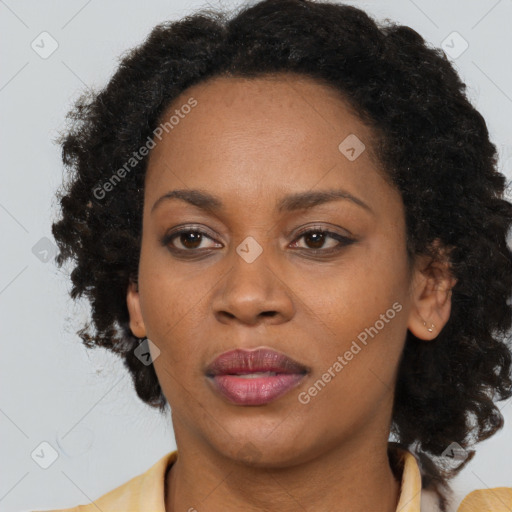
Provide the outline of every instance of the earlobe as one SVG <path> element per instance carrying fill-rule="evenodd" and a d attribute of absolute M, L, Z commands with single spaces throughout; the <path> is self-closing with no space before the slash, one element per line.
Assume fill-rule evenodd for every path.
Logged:
<path fill-rule="evenodd" d="M 417 259 L 416 269 L 414 273 L 411 293 L 412 305 L 409 317 L 408 328 L 416 337 L 427 341 L 435 339 L 449 320 L 451 309 L 452 288 L 458 281 L 452 276 L 451 267 L 447 258 L 433 261 L 431 257 L 422 256 Z"/>
<path fill-rule="evenodd" d="M 140 297 L 137 282 L 130 280 L 127 291 L 127 306 L 129 313 L 130 320 L 129 323 L 132 333 L 139 338 L 146 338 L 146 331 L 141 312 L 140 301 Z"/>

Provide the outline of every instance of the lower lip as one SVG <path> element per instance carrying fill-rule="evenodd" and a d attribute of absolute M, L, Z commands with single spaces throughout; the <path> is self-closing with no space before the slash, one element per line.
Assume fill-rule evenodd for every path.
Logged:
<path fill-rule="evenodd" d="M 246 378 L 235 375 L 217 375 L 207 379 L 214 384 L 214 389 L 231 402 L 240 405 L 260 405 L 268 403 L 282 396 L 295 387 L 305 376 L 305 374 L 283 374 L 272 376 Z"/>

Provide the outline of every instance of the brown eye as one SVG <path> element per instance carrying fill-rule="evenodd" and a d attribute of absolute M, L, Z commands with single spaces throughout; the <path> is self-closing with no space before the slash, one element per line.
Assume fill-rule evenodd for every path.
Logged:
<path fill-rule="evenodd" d="M 320 249 L 325 242 L 326 237 L 325 233 L 317 232 L 310 232 L 302 236 L 304 240 L 309 247 L 315 249 Z"/>
<path fill-rule="evenodd" d="M 179 235 L 179 241 L 185 248 L 190 249 L 196 249 L 201 244 L 202 238 L 202 234 L 198 232 L 184 232 Z"/>
<path fill-rule="evenodd" d="M 204 255 L 210 249 L 222 247 L 222 244 L 216 243 L 215 240 L 204 231 L 197 228 L 187 228 L 172 232 L 164 236 L 161 242 L 163 246 L 166 246 L 177 255 L 189 256 L 196 255 Z M 323 255 L 327 256 L 342 250 L 345 247 L 357 241 L 355 240 L 321 228 L 311 228 L 301 233 L 291 245 L 292 248 L 302 250 L 317 255 Z M 299 246 L 297 241 L 304 239 L 305 246 Z M 215 243 L 209 246 L 205 245 L 209 240 Z M 330 243 L 326 248 L 325 246 Z"/>
<path fill-rule="evenodd" d="M 181 229 L 183 230 L 176 231 L 165 236 L 162 241 L 163 245 L 169 246 L 170 249 L 174 249 L 178 251 L 191 252 L 200 249 L 207 249 L 212 247 L 201 247 L 202 242 L 206 243 L 207 240 L 213 240 L 208 234 L 201 230 L 197 229 Z"/>
<path fill-rule="evenodd" d="M 296 240 L 304 239 L 305 247 L 298 247 L 295 241 L 294 247 L 300 249 L 311 249 L 313 252 L 318 251 L 318 253 L 335 251 L 343 247 L 355 242 L 355 240 L 324 229 L 314 228 L 303 232 L 300 235 Z M 336 243 L 332 244 L 332 242 L 330 247 L 324 248 L 324 245 L 328 239 L 334 240 Z"/>

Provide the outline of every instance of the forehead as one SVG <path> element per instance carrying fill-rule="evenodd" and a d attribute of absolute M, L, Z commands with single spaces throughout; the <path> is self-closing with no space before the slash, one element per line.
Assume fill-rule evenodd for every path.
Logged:
<path fill-rule="evenodd" d="M 283 151 L 305 138 L 310 144 L 316 144 L 320 150 L 322 141 L 327 133 L 336 140 L 356 131 L 361 138 L 369 139 L 371 131 L 360 119 L 339 91 L 312 78 L 290 73 L 280 73 L 251 78 L 235 77 L 215 77 L 186 89 L 168 106 L 161 119 L 163 123 L 184 108 L 192 97 L 198 103 L 192 111 L 181 117 L 181 121 L 174 117 L 180 123 L 166 133 L 165 141 L 159 147 L 172 145 L 174 150 L 183 145 L 200 144 L 206 150 L 209 146 L 224 141 L 230 143 L 234 137 L 240 142 L 252 140 L 264 142 L 274 140 L 274 144 L 268 144 L 268 149 L 279 146 Z M 279 140 L 272 138 L 280 134 Z"/>
<path fill-rule="evenodd" d="M 311 78 L 288 74 L 276 74 L 257 78 L 216 77 L 191 87 L 180 94 L 167 109 L 161 119 L 163 123 L 173 115 L 180 121 L 165 133 L 150 154 L 146 178 L 146 187 L 150 195 L 169 188 L 197 187 L 216 190 L 221 194 L 241 194 L 272 189 L 304 191 L 320 183 L 324 187 L 349 183 L 355 193 L 380 186 L 373 159 L 369 154 L 372 137 L 371 129 L 364 124 L 336 90 Z M 350 160 L 344 152 L 347 140 L 362 153 L 355 159 Z M 192 99 L 197 102 L 193 109 L 183 108 Z"/>

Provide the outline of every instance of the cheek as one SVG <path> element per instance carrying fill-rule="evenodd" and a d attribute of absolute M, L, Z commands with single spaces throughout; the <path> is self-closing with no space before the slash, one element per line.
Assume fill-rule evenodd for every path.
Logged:
<path fill-rule="evenodd" d="M 208 334 L 205 324 L 210 310 L 208 302 L 212 287 L 218 279 L 218 273 L 205 271 L 200 273 L 187 274 L 171 268 L 172 263 L 169 258 L 159 261 L 155 256 L 152 260 L 148 259 L 141 264 L 139 279 L 141 283 L 141 309 L 148 337 L 157 345 L 161 352 L 161 357 L 155 362 L 155 367 L 165 364 L 167 370 L 174 374 L 178 372 L 180 380 L 187 380 L 197 372 L 197 357 L 191 357 L 191 354 L 198 355 L 204 351 L 205 338 Z"/>
<path fill-rule="evenodd" d="M 294 289 L 308 305 L 315 316 L 324 321 L 327 326 L 332 326 L 332 332 L 356 335 L 360 330 L 374 324 L 396 301 L 403 303 L 408 289 L 407 266 L 405 248 L 403 254 L 399 244 L 395 247 L 375 239 L 366 242 L 349 256 L 322 270 L 306 272 L 297 275 Z"/>
<path fill-rule="evenodd" d="M 317 371 L 315 382 L 325 371 L 336 374 L 327 393 L 322 392 L 324 399 L 332 398 L 340 407 L 340 415 L 344 406 L 364 408 L 383 399 L 394 386 L 395 373 L 404 342 L 407 328 L 407 273 L 406 258 L 397 250 L 381 244 L 378 251 L 370 247 L 349 263 L 330 268 L 328 276 L 308 275 L 307 281 L 303 281 L 301 291 L 313 321 L 308 330 L 311 337 L 318 340 L 316 351 Z M 366 390 L 364 399 L 360 404 L 362 390 Z"/>

